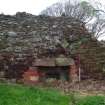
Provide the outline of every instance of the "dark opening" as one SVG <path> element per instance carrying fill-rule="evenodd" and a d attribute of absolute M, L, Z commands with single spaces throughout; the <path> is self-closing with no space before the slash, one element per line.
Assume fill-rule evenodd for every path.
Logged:
<path fill-rule="evenodd" d="M 59 67 L 39 67 L 40 72 L 44 72 L 45 73 L 45 77 L 46 79 L 51 78 L 52 78 L 59 80 L 61 79 L 64 80 L 62 79 L 67 80 L 69 79 L 68 71 L 69 73 L 69 67 L 67 66 L 63 66 Z"/>

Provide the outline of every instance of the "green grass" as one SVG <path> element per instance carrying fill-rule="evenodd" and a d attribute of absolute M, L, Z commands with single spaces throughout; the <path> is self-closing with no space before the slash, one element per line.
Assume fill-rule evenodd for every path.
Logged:
<path fill-rule="evenodd" d="M 77 104 L 78 105 L 105 105 L 105 97 L 103 96 L 89 96 L 85 97 L 79 100 Z"/>
<path fill-rule="evenodd" d="M 98 94 L 100 95 L 96 94 L 98 95 L 88 95 L 84 96 L 86 95 L 82 96 L 84 95 L 80 96 L 82 95 L 78 93 L 73 93 L 75 94 L 71 93 L 70 98 L 71 96 L 70 100 L 71 99 L 70 101 L 71 105 L 105 105 L 105 95 L 104 94 L 102 95 Z"/>
<path fill-rule="evenodd" d="M 105 105 L 105 96 L 80 96 L 80 95 L 76 93 L 72 93 L 68 96 L 62 94 L 58 91 L 53 89 L 44 89 L 36 87 L 30 87 L 18 85 L 8 84 L 10 85 L 5 84 L 1 83 L 3 84 L 0 84 L 0 105 Z"/>
<path fill-rule="evenodd" d="M 57 91 L 52 89 L 40 89 L 33 87 L 28 87 L 17 85 L 12 85 L 0 84 L 0 105 L 69 105 L 69 97 L 67 96 L 63 96 L 65 95 L 59 94 L 61 93 Z"/>

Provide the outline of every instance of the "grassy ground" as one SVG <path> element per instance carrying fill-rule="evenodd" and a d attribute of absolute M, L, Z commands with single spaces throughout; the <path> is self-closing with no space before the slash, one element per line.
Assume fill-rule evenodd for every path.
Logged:
<path fill-rule="evenodd" d="M 86 97 L 85 97 L 79 100 L 77 105 L 105 105 L 105 97 L 101 96 L 88 96 Z"/>
<path fill-rule="evenodd" d="M 44 89 L 40 88 L 40 89 L 36 87 L 30 87 L 18 85 L 8 84 L 10 85 L 4 84 L 0 84 L 0 105 L 105 105 L 105 96 L 103 95 L 91 95 L 83 96 L 85 95 L 81 96 L 80 94 L 74 93 L 76 94 L 72 93 L 69 96 L 63 95 L 58 91 L 53 89 Z"/>
<path fill-rule="evenodd" d="M 76 95 L 71 95 L 71 105 L 105 105 L 105 96 L 103 95 L 89 95 L 83 96 L 75 94 Z"/>
<path fill-rule="evenodd" d="M 69 97 L 67 96 L 65 96 L 56 91 L 52 89 L 52 91 L 50 88 L 50 90 L 34 88 L 35 87 L 28 87 L 17 85 L 12 85 L 0 84 L 0 105 L 68 105 L 69 103 Z"/>

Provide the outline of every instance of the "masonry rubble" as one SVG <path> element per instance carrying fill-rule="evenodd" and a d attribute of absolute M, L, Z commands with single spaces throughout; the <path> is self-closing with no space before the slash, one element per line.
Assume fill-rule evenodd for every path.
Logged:
<path fill-rule="evenodd" d="M 0 36 L 1 40 L 0 41 L 5 40 L 5 47 L 4 47 L 1 49 L 0 50 L 1 53 L 11 53 L 15 55 L 16 59 L 22 59 L 22 60 L 26 59 L 27 56 L 30 56 L 35 59 L 40 58 L 52 57 L 57 56 L 58 53 L 59 55 L 59 51 L 57 50 L 60 44 L 64 48 L 66 44 L 71 41 L 77 40 L 79 36 L 80 37 L 83 36 L 88 34 L 88 33 L 83 22 L 80 21 L 71 17 L 67 17 L 61 16 L 63 17 L 57 17 L 41 16 L 34 16 L 34 15 L 23 12 L 19 12 L 15 14 L 17 15 L 10 16 L 12 15 L 8 15 L 0 14 Z M 68 42 L 64 43 L 67 38 L 68 40 Z"/>

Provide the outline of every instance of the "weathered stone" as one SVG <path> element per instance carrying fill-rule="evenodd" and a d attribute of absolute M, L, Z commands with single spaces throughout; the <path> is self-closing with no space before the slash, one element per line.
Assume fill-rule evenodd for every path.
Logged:
<path fill-rule="evenodd" d="M 71 65 L 75 62 L 71 59 L 69 59 L 70 57 L 70 50 L 66 50 L 67 47 L 69 47 L 70 42 L 78 40 L 78 38 L 88 34 L 87 29 L 86 31 L 85 25 L 84 23 L 78 20 L 71 17 L 63 17 L 65 16 L 59 17 L 40 16 L 36 16 L 23 12 L 24 13 L 18 12 L 17 14 L 13 16 L 0 14 L 0 38 L 3 43 L 3 47 L 0 51 L 4 53 L 5 52 L 6 53 L 7 51 L 7 55 L 12 54 L 14 55 L 14 59 L 17 60 L 26 60 L 25 64 L 28 64 L 31 65 L 31 63 L 29 64 L 29 62 L 30 62 L 36 59 L 42 59 L 51 58 L 49 59 L 57 58 L 61 60 L 62 61 L 59 57 L 60 54 L 64 54 L 65 56 L 65 57 L 61 66 L 67 65 Z M 50 60 L 49 63 L 50 64 L 47 63 L 48 61 L 46 61 L 44 65 L 52 65 L 51 62 Z M 56 65 L 60 66 L 59 64 Z M 64 51 L 61 50 L 63 49 Z"/>
<path fill-rule="evenodd" d="M 80 36 L 84 35 L 87 32 L 83 23 L 80 21 L 76 19 L 68 17 L 57 17 L 39 16 L 35 16 L 24 12 L 22 13 L 20 12 L 13 16 L 5 15 L 1 14 L 0 17 L 0 36 L 4 35 L 6 33 L 8 36 L 8 42 L 6 43 L 9 43 L 8 46 L 11 42 L 11 45 L 7 47 L 14 47 L 14 53 L 17 53 L 16 46 L 19 46 L 19 48 L 23 49 L 23 50 L 21 50 L 22 53 L 24 49 L 25 48 L 27 48 L 27 50 L 31 50 L 30 52 L 36 53 L 41 56 L 40 53 L 41 53 L 41 49 L 42 47 L 44 51 L 45 49 L 45 53 L 48 49 L 50 49 L 54 50 L 58 48 L 56 46 L 59 44 L 65 47 L 65 46 L 61 44 L 63 44 L 65 39 L 65 35 L 70 37 L 67 37 L 71 39 L 68 40 L 75 39 L 78 35 Z M 79 31 L 82 29 L 84 29 L 81 34 L 77 33 L 79 34 L 75 33 Z M 10 48 L 5 48 L 9 51 Z M 73 37 L 72 39 L 71 37 L 72 35 Z M 75 30 L 74 28 L 75 26 Z M 76 29 L 76 32 L 75 31 Z M 18 44 L 19 43 L 21 44 Z"/>

